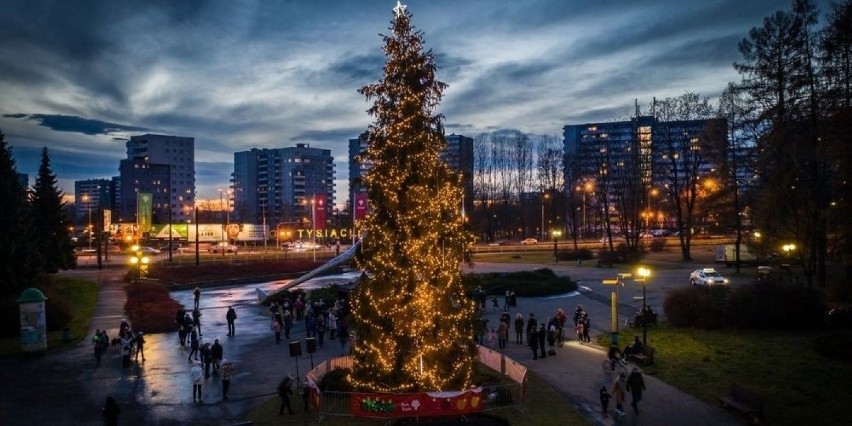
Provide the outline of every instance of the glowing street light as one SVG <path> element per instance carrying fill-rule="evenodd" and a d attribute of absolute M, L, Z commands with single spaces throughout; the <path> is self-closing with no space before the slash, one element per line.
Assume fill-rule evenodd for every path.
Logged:
<path fill-rule="evenodd" d="M 141 305 L 141 280 L 143 269 L 147 272 L 147 266 L 149 262 L 149 258 L 146 255 L 145 257 L 143 252 L 138 245 L 134 245 L 132 249 L 134 256 L 130 257 L 130 264 L 136 267 L 136 281 L 138 292 L 138 304 Z"/>
<path fill-rule="evenodd" d="M 637 270 L 637 275 L 641 278 L 635 279 L 636 282 L 640 282 L 642 284 L 643 296 L 643 306 L 641 318 L 642 318 L 643 334 L 643 344 L 647 344 L 647 328 L 648 318 L 646 318 L 647 312 L 646 289 L 647 281 L 651 274 L 650 268 L 641 266 Z"/>

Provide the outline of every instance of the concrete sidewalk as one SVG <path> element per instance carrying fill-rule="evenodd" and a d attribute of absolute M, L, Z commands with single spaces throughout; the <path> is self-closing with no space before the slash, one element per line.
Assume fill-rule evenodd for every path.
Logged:
<path fill-rule="evenodd" d="M 146 335 L 146 361 L 129 368 L 121 368 L 119 351 L 112 349 L 99 367 L 95 368 L 92 350 L 87 338 L 75 348 L 32 359 L 0 359 L 0 391 L 4 396 L 0 402 L 0 425 L 102 425 L 100 410 L 107 395 L 115 396 L 122 409 L 120 425 L 170 425 L 175 424 L 229 425 L 241 422 L 254 405 L 275 397 L 275 386 L 284 375 L 298 371 L 303 375 L 311 365 L 307 355 L 297 360 L 288 356 L 286 344 L 274 345 L 264 307 L 256 304 L 255 285 L 234 287 L 204 289 L 202 300 L 204 342 L 219 337 L 225 348 L 225 357 L 234 362 L 236 367 L 228 401 L 221 399 L 221 383 L 215 375 L 205 381 L 203 404 L 193 404 L 188 373 L 188 351 L 177 343 L 177 333 Z M 610 403 L 610 416 L 601 417 L 598 399 L 599 386 L 612 384 L 613 374 L 604 372 L 602 364 L 606 357 L 603 349 L 594 345 L 580 345 L 575 338 L 557 351 L 557 355 L 533 361 L 531 350 L 524 345 L 515 345 L 513 330 L 505 354 L 526 365 L 549 383 L 594 424 L 699 425 L 740 424 L 741 420 L 712 404 L 704 403 L 650 376 L 645 376 L 647 389 L 638 416 L 633 414 L 627 397 L 624 416 L 614 416 L 614 402 Z M 122 278 L 125 268 L 85 270 L 69 272 L 99 283 L 98 299 L 90 330 L 106 328 L 111 338 L 117 334 L 125 300 Z M 541 322 L 561 307 L 570 316 L 577 304 L 582 304 L 591 314 L 595 334 L 606 331 L 607 299 L 599 294 L 581 292 L 563 297 L 518 299 L 518 306 L 509 311 L 513 318 L 518 311 L 526 318 L 532 311 Z M 236 305 L 238 313 L 236 337 L 226 337 L 225 305 Z M 343 353 L 337 341 L 330 341 L 313 356 L 314 363 Z M 477 272 L 499 269 L 529 269 L 542 265 L 483 264 L 477 265 Z M 172 293 L 185 306 L 192 306 L 190 290 Z M 304 323 L 296 323 L 291 338 L 304 340 Z M 485 315 L 496 328 L 501 312 L 489 309 Z M 583 273 L 562 264 L 557 270 L 570 275 Z"/>

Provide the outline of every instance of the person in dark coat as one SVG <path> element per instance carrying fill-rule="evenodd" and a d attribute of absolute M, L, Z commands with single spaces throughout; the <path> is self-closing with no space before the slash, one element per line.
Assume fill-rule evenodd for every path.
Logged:
<path fill-rule="evenodd" d="M 283 411 L 285 407 L 291 415 L 295 414 L 291 406 L 292 388 L 291 390 L 293 379 L 291 376 L 287 376 L 280 382 L 277 389 L 279 397 L 281 400 L 281 405 L 279 411 L 279 415 L 283 415 Z"/>
<path fill-rule="evenodd" d="M 235 320 L 237 317 L 236 313 L 232 306 L 229 306 L 226 314 L 226 318 L 228 327 L 228 336 L 235 336 Z"/>
<path fill-rule="evenodd" d="M 182 306 L 177 311 L 175 319 L 175 323 L 177 324 L 179 336 L 180 345 L 185 346 L 187 334 L 184 325 L 184 320 L 186 313 Z"/>
<path fill-rule="evenodd" d="M 199 310 L 200 309 L 196 308 L 192 311 L 192 316 L 193 326 L 197 328 L 199 336 L 203 336 L 202 330 L 201 329 L 200 318 L 202 315 Z"/>
<path fill-rule="evenodd" d="M 514 321 L 514 325 L 516 336 L 516 343 L 521 345 L 523 341 L 523 335 L 525 322 L 523 317 L 521 313 L 517 313 L 516 317 Z"/>
<path fill-rule="evenodd" d="M 537 334 L 537 338 L 541 354 L 541 358 L 546 358 L 545 346 L 547 338 L 547 332 L 545 324 L 541 324 Z"/>
<path fill-rule="evenodd" d="M 599 392 L 599 397 L 601 405 L 601 413 L 604 417 L 608 415 L 608 406 L 611 396 L 607 390 L 606 386 L 602 386 Z"/>
<path fill-rule="evenodd" d="M 538 360 L 538 350 L 539 346 L 538 341 L 538 336 L 537 332 L 528 332 L 527 341 L 529 346 L 533 352 L 533 360 Z"/>
<path fill-rule="evenodd" d="M 189 354 L 188 361 L 192 362 L 193 355 L 195 355 L 195 361 L 199 360 L 198 356 L 199 354 L 199 343 L 198 334 L 195 329 L 192 329 L 189 334 L 190 346 L 191 350 Z"/>
<path fill-rule="evenodd" d="M 212 344 L 210 354 L 214 373 L 218 372 L 220 367 L 220 363 L 223 358 L 223 347 L 218 339 L 214 339 L 214 343 Z"/>
<path fill-rule="evenodd" d="M 105 426 L 118 426 L 118 417 L 120 414 L 120 408 L 116 401 L 112 396 L 107 396 L 104 407 L 102 409 L 102 413 L 104 418 L 104 422 Z"/>
<path fill-rule="evenodd" d="M 641 399 L 645 386 L 642 374 L 640 373 L 638 369 L 633 369 L 629 376 L 628 376 L 626 389 L 631 392 L 632 399 L 631 404 L 636 414 L 639 414 L 638 403 Z"/>
<path fill-rule="evenodd" d="M 199 308 L 200 296 L 201 291 L 199 287 L 196 287 L 193 292 L 194 300 L 194 308 L 197 309 Z"/>
<path fill-rule="evenodd" d="M 537 332 L 538 325 L 534 313 L 530 313 L 527 322 L 526 335 L 527 333 L 527 340 L 529 341 L 533 334 Z"/>

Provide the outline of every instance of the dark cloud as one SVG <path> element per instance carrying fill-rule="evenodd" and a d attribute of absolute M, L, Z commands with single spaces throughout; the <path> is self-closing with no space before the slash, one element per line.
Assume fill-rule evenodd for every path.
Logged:
<path fill-rule="evenodd" d="M 64 115 L 38 114 L 4 114 L 3 116 L 9 118 L 24 118 L 38 122 L 42 126 L 49 128 L 55 131 L 79 133 L 86 135 L 110 134 L 114 132 L 125 131 L 135 132 L 149 130 L 143 127 L 119 124 L 74 116 Z"/>
<path fill-rule="evenodd" d="M 290 140 L 296 142 L 319 141 L 324 141 L 332 143 L 341 143 L 356 138 L 367 129 L 367 124 L 362 128 L 347 128 L 323 130 L 313 130 L 300 133 L 290 138 Z"/>
<path fill-rule="evenodd" d="M 379 53 L 374 54 L 364 54 L 348 56 L 342 58 L 329 66 L 329 71 L 340 78 L 341 83 L 345 83 L 355 85 L 362 85 L 380 78 L 382 74 L 382 70 L 386 60 L 385 56 Z"/>

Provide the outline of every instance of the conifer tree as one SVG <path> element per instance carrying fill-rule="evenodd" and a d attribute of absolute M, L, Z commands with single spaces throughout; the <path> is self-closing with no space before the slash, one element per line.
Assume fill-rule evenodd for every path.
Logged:
<path fill-rule="evenodd" d="M 61 269 L 68 269 L 76 266 L 72 243 L 69 230 L 70 222 L 64 212 L 65 203 L 62 199 L 62 193 L 57 187 L 57 179 L 50 167 L 50 162 L 47 147 L 42 149 L 41 161 L 38 174 L 31 197 L 34 241 L 44 259 L 43 272 L 54 273 Z"/>
<path fill-rule="evenodd" d="M 386 61 L 383 78 L 377 83 L 363 87 L 359 92 L 374 103 L 368 112 L 375 119 L 364 134 L 369 145 L 359 161 L 371 167 L 364 177 L 371 210 L 361 229 L 364 236 L 356 263 L 370 275 L 352 295 L 352 315 L 358 339 L 354 348 L 355 366 L 351 380 L 357 388 L 384 391 L 431 391 L 467 388 L 471 383 L 475 349 L 472 343 L 474 303 L 466 297 L 461 281 L 461 264 L 473 241 L 472 234 L 466 230 L 460 216 L 462 194 L 460 173 L 452 172 L 439 156 L 445 145 L 441 114 L 434 113 L 446 85 L 435 78 L 436 67 L 432 50 L 424 52 L 422 34 L 413 29 L 410 13 L 398 4 L 389 36 L 383 36 Z"/>
<path fill-rule="evenodd" d="M 17 296 L 20 290 L 36 285 L 37 277 L 40 270 L 40 256 L 29 241 L 30 229 L 30 218 L 26 196 L 26 189 L 20 185 L 11 149 L 6 142 L 4 134 L 0 131 L 0 201 L 0 248 L 0 282 L 0 296 Z"/>

